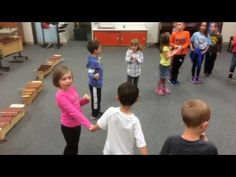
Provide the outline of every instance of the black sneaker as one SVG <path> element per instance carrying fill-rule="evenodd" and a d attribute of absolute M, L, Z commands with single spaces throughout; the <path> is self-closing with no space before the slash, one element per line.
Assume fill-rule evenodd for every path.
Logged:
<path fill-rule="evenodd" d="M 99 118 L 103 115 L 103 112 L 99 112 L 97 116 L 99 120 Z"/>
<path fill-rule="evenodd" d="M 102 117 L 103 113 L 104 112 L 99 112 L 99 116 L 100 114 Z"/>
<path fill-rule="evenodd" d="M 93 116 L 92 114 L 91 119 L 96 120 L 98 120 L 103 114 L 103 112 L 99 112 L 96 116 Z"/>
<path fill-rule="evenodd" d="M 234 75 L 230 73 L 228 76 L 229 79 L 232 79 L 233 76 Z"/>

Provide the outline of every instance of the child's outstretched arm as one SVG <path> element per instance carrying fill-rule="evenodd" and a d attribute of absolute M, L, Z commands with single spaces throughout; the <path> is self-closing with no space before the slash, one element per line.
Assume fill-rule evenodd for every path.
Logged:
<path fill-rule="evenodd" d="M 139 147 L 139 151 L 141 155 L 148 155 L 148 151 L 147 146 L 145 146 L 140 148 Z"/>
<path fill-rule="evenodd" d="M 57 97 L 57 103 L 59 107 L 71 117 L 75 118 L 75 119 L 79 120 L 79 122 L 87 128 L 89 129 L 91 125 L 91 123 L 85 115 L 79 110 L 68 100 L 67 96 L 63 95 L 60 95 L 60 97 Z"/>
<path fill-rule="evenodd" d="M 89 131 L 94 132 L 101 129 L 97 124 L 95 125 L 92 124 L 89 129 Z"/>

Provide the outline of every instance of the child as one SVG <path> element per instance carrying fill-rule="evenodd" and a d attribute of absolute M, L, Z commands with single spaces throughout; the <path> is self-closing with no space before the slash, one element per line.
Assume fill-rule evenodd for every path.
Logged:
<path fill-rule="evenodd" d="M 125 61 L 128 62 L 127 71 L 127 82 L 128 82 L 132 83 L 138 87 L 138 83 L 139 77 L 141 73 L 141 62 L 142 64 L 144 59 L 143 56 L 143 50 L 139 43 L 138 39 L 132 39 L 130 43 L 130 47 L 127 51 Z"/>
<path fill-rule="evenodd" d="M 159 66 L 160 74 L 160 80 L 159 80 L 155 91 L 158 95 L 162 96 L 166 94 L 170 94 L 169 88 L 168 90 L 166 87 L 166 80 L 169 76 L 169 72 L 171 60 L 171 58 L 175 53 L 176 55 L 177 50 L 171 51 L 170 48 L 170 35 L 167 31 L 166 33 L 161 34 L 160 41 L 160 62 Z"/>
<path fill-rule="evenodd" d="M 61 111 L 61 130 L 65 139 L 66 142 L 66 146 L 64 150 L 64 155 L 76 155 L 78 152 L 78 146 L 81 130 L 81 125 L 82 125 L 89 129 L 92 125 L 89 120 L 85 117 L 80 107 L 88 103 L 90 99 L 90 96 L 86 94 L 81 98 L 76 89 L 73 85 L 72 87 L 73 80 L 73 76 L 71 70 L 64 66 L 60 66 L 55 69 L 55 70 L 53 74 L 53 82 L 54 86 L 58 88 L 58 89 L 56 93 L 56 101 L 57 105 Z"/>
<path fill-rule="evenodd" d="M 135 85 L 127 82 L 122 84 L 118 88 L 118 95 L 117 99 L 121 103 L 120 107 L 110 107 L 97 122 L 97 125 L 92 127 L 90 130 L 95 131 L 99 129 L 107 129 L 107 136 L 105 146 L 103 152 L 106 155 L 118 154 L 122 155 L 130 155 L 134 154 L 133 149 L 135 142 L 139 149 L 140 153 L 144 155 L 148 155 L 146 143 L 144 137 L 139 119 L 133 114 L 131 108 L 134 103 L 138 100 L 139 90 Z"/>
<path fill-rule="evenodd" d="M 209 105 L 204 102 L 204 101 L 196 99 L 192 99 L 194 100 L 189 100 L 187 101 L 183 104 L 181 113 L 182 113 L 183 122 L 185 123 L 186 127 L 182 135 L 181 136 L 177 135 L 168 137 L 164 144 L 160 153 L 162 155 L 217 155 L 218 153 L 217 149 L 214 144 L 210 143 L 207 139 L 205 133 L 206 129 L 208 128 L 209 122 L 211 115 L 211 111 Z"/>
<path fill-rule="evenodd" d="M 233 52 L 231 64 L 228 77 L 230 79 L 234 78 L 233 77 L 234 72 L 236 65 L 236 34 L 233 38 L 232 45 L 232 52 Z"/>
<path fill-rule="evenodd" d="M 190 43 L 190 35 L 188 31 L 184 31 L 185 25 L 185 23 L 183 22 L 176 22 L 175 28 L 177 29 L 173 32 L 172 33 L 170 39 L 170 45 L 175 49 L 179 49 L 179 53 L 178 51 L 174 56 L 172 60 L 171 75 L 170 79 L 168 82 L 172 85 L 178 85 L 179 83 L 178 79 L 179 69 L 182 65 L 184 61 L 185 57 L 185 56 L 188 52 L 188 47 Z"/>
<path fill-rule="evenodd" d="M 88 57 L 87 65 L 86 66 L 88 69 L 88 81 L 90 92 L 92 96 L 92 100 L 91 105 L 92 113 L 91 118 L 94 119 L 99 119 L 103 113 L 100 110 L 101 98 L 101 94 L 103 83 L 103 71 L 102 64 L 100 59 L 101 51 L 101 46 L 99 42 L 95 40 L 92 40 L 88 42 L 87 47 L 88 51 L 92 54 Z"/>
<path fill-rule="evenodd" d="M 222 36 L 219 32 L 219 24 L 214 22 L 212 24 L 211 22 L 210 29 L 211 31 L 210 36 L 212 45 L 210 45 L 206 53 L 205 63 L 204 66 L 204 73 L 205 77 L 209 77 L 212 73 L 212 72 L 217 55 L 221 52 L 222 44 Z"/>
<path fill-rule="evenodd" d="M 191 82 L 194 84 L 201 84 L 200 77 L 201 65 L 204 58 L 204 55 L 205 53 L 208 49 L 211 44 L 211 41 L 209 36 L 207 32 L 207 22 L 201 22 L 199 31 L 194 33 L 191 38 L 190 46 L 191 50 L 190 57 L 192 61 L 192 77 Z"/>

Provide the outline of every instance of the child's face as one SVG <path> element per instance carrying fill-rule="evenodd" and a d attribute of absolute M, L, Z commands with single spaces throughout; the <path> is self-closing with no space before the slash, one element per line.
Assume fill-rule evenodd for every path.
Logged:
<path fill-rule="evenodd" d="M 97 50 L 95 50 L 96 55 L 101 55 L 102 49 L 100 44 Z"/>
<path fill-rule="evenodd" d="M 71 72 L 69 72 L 63 75 L 63 76 L 59 81 L 60 88 L 63 90 L 67 90 L 72 84 L 73 80 Z"/>
<path fill-rule="evenodd" d="M 218 29 L 213 22 L 210 27 L 211 32 L 215 33 L 216 31 L 217 33 Z"/>
<path fill-rule="evenodd" d="M 207 23 L 206 22 L 202 22 L 200 26 L 200 30 L 201 32 L 205 32 L 207 29 Z"/>
<path fill-rule="evenodd" d="M 134 52 L 136 52 L 138 48 L 138 46 L 136 45 L 131 45 L 131 50 Z"/>
<path fill-rule="evenodd" d="M 185 26 L 183 22 L 177 22 L 175 28 L 179 31 L 183 30 Z"/>

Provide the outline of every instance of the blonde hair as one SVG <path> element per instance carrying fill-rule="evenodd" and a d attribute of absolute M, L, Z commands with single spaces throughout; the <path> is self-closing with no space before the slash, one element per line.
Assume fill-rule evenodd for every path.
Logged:
<path fill-rule="evenodd" d="M 143 46 L 141 46 L 138 39 L 136 38 L 132 39 L 130 42 L 130 46 L 138 46 L 137 50 L 142 51 L 143 51 Z"/>
<path fill-rule="evenodd" d="M 187 127 L 196 127 L 200 125 L 204 122 L 209 121 L 211 116 L 211 110 L 209 105 L 203 101 L 199 99 L 193 99 L 185 102 L 182 107 L 181 114 L 182 112 L 182 117 L 184 122 Z"/>

